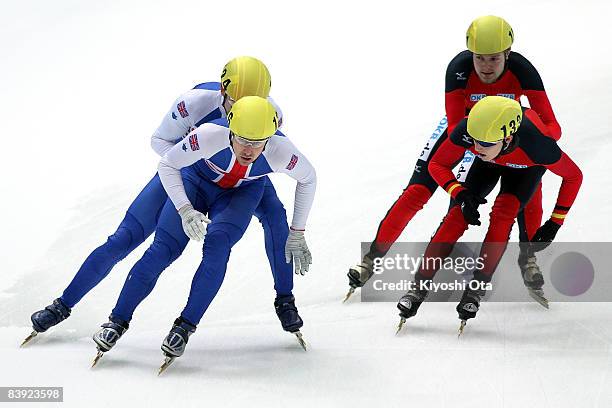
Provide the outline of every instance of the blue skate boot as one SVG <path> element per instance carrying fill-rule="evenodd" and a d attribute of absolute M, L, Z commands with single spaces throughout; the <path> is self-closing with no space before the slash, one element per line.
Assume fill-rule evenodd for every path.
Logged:
<path fill-rule="evenodd" d="M 295 299 L 293 295 L 285 295 L 283 296 L 277 296 L 274 303 L 276 313 L 284 330 L 293 334 L 297 337 L 298 342 L 305 351 L 307 350 L 306 344 L 299 329 L 303 326 L 303 322 L 295 305 Z"/>
<path fill-rule="evenodd" d="M 109 318 L 109 322 L 102 324 L 101 329 L 96 332 L 92 337 L 97 346 L 98 352 L 92 364 L 93 368 L 103 355 L 106 352 L 110 351 L 129 327 L 129 322 L 122 320 L 111 315 Z"/>
<path fill-rule="evenodd" d="M 33 332 L 22 342 L 21 346 L 23 346 L 31 340 L 39 333 L 45 332 L 45 331 L 61 322 L 70 316 L 71 310 L 59 298 L 54 300 L 52 304 L 36 312 L 31 315 L 31 320 L 33 328 Z"/>
<path fill-rule="evenodd" d="M 159 370 L 158 375 L 164 372 L 171 363 L 178 357 L 182 356 L 185 350 L 190 335 L 194 333 L 196 329 L 196 326 L 190 323 L 181 317 L 178 317 L 175 321 L 171 330 L 162 343 L 161 349 L 165 356 L 165 360 Z"/>

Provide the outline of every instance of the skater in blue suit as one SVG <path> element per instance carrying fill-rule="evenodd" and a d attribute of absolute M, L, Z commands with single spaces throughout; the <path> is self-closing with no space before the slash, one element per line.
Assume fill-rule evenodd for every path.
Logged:
<path fill-rule="evenodd" d="M 275 172 L 284 172 L 297 181 L 293 219 L 289 235 L 283 248 L 286 262 L 294 261 L 297 270 L 306 272 L 312 259 L 304 236 L 306 221 L 313 201 L 316 188 L 316 174 L 312 165 L 287 137 L 277 131 L 278 119 L 274 106 L 265 99 L 255 96 L 241 98 L 234 104 L 226 120 L 221 119 L 202 125 L 164 155 L 159 166 L 160 179 L 170 199 L 163 208 L 158 222 L 153 243 L 131 270 L 109 319 L 94 336 L 99 351 L 98 358 L 113 347 L 126 330 L 136 308 L 152 290 L 160 274 L 181 254 L 189 239 L 204 240 L 203 259 L 195 274 L 187 303 L 162 346 L 164 353 L 172 359 L 183 354 L 189 335 L 193 332 L 218 291 L 223 281 L 231 249 L 242 237 L 269 181 L 266 175 Z M 298 332 L 303 323 L 297 311 L 292 295 L 278 295 L 275 303 L 276 311 L 284 329 L 293 333 Z"/>
<path fill-rule="evenodd" d="M 61 296 L 51 304 L 31 316 L 33 331 L 24 344 L 37 334 L 45 331 L 69 317 L 72 309 L 86 294 L 104 279 L 115 265 L 129 254 L 154 232 L 167 197 L 157 173 L 131 204 L 118 228 L 106 241 L 89 255 Z M 270 75 L 265 65 L 253 57 L 237 57 L 225 65 L 221 77 L 221 82 L 204 83 L 185 93 L 176 100 L 151 139 L 152 147 L 161 157 L 190 132 L 204 123 L 224 117 L 236 100 L 243 96 L 255 95 L 268 98 L 279 114 L 279 126 L 282 122 L 281 111 L 268 95 L 270 88 Z M 293 286 L 292 263 L 287 264 L 283 250 L 289 231 L 284 207 L 278 198 L 272 182 L 266 181 L 262 198 L 255 212 L 264 229 L 265 246 L 272 271 L 277 295 L 291 296 Z"/>

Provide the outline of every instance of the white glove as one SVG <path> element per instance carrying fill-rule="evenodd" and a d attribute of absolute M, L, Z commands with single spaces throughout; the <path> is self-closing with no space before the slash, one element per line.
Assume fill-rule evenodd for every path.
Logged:
<path fill-rule="evenodd" d="M 194 209 L 192 205 L 188 204 L 180 208 L 178 212 L 181 218 L 183 230 L 188 237 L 193 240 L 202 241 L 206 233 L 206 224 L 212 222 L 203 214 Z"/>
<path fill-rule="evenodd" d="M 299 273 L 303 276 L 307 271 L 308 273 L 309 266 L 312 262 L 312 257 L 307 245 L 304 235 L 304 231 L 299 231 L 291 229 L 285 247 L 285 253 L 286 263 L 290 263 L 293 258 L 295 275 Z"/>

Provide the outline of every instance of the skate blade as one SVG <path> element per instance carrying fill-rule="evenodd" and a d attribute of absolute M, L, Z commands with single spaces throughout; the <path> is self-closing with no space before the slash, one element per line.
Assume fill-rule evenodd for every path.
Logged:
<path fill-rule="evenodd" d="M 397 328 L 396 335 L 398 335 L 402 329 L 404 324 L 405 324 L 406 320 L 406 318 L 402 317 L 401 318 Z"/>
<path fill-rule="evenodd" d="M 549 302 L 547 298 L 542 295 L 541 295 L 534 290 L 532 289 L 528 289 L 528 292 L 531 298 L 533 299 L 542 306 L 547 309 L 549 309 Z"/>
<path fill-rule="evenodd" d="M 305 352 L 306 350 L 307 352 L 307 345 L 303 337 L 302 333 L 298 330 L 298 331 L 292 333 L 296 336 L 298 342 Z"/>
<path fill-rule="evenodd" d="M 92 363 L 91 368 L 93 368 L 97 364 L 104 354 L 105 353 L 98 349 L 97 354 Z"/>
<path fill-rule="evenodd" d="M 458 339 L 463 334 L 465 326 L 466 326 L 467 321 L 465 320 L 461 320 L 460 326 L 458 332 Z"/>
<path fill-rule="evenodd" d="M 158 371 L 158 376 L 159 376 L 173 363 L 176 358 L 177 357 L 166 356 L 165 359 L 164 363 L 161 365 Z"/>
<path fill-rule="evenodd" d="M 37 336 L 38 332 L 36 331 L 32 331 L 32 333 L 24 339 L 20 346 L 21 347 L 23 347 L 30 342 L 33 338 Z"/>
<path fill-rule="evenodd" d="M 355 288 L 351 287 L 345 297 L 342 303 L 345 303 L 351 296 L 355 291 Z"/>

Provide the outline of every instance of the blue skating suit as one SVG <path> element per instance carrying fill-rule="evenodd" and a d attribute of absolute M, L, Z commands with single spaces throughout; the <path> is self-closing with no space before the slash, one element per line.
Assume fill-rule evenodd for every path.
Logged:
<path fill-rule="evenodd" d="M 159 165 L 159 174 L 169 196 L 160 214 L 153 243 L 130 271 L 112 314 L 113 318 L 130 322 L 135 309 L 154 287 L 159 276 L 173 261 L 179 257 L 189 241 L 183 230 L 177 210 L 188 204 L 203 213 L 207 213 L 212 222 L 208 224 L 203 249 L 203 259 L 194 276 L 187 304 L 181 315 L 188 322 L 196 326 L 223 283 L 231 248 L 241 239 L 255 210 L 264 221 L 267 208 L 260 212 L 260 202 L 271 190 L 267 174 L 278 172 L 285 173 L 297 181 L 292 227 L 304 230 L 316 188 L 316 175 L 314 169 L 305 156 L 280 131 L 270 139 L 261 155 L 248 166 L 240 166 L 231 147 L 229 128 L 225 119 L 219 119 L 201 126 L 164 155 Z M 263 221 L 264 228 L 272 234 L 272 241 L 267 242 L 272 256 L 284 263 L 284 251 L 287 226 L 283 224 L 283 241 L 274 241 L 274 226 Z M 280 274 L 276 268 L 275 281 L 278 291 L 291 289 L 292 270 L 285 263 Z M 273 210 L 285 218 L 282 206 L 274 204 Z"/>
<path fill-rule="evenodd" d="M 74 307 L 85 295 L 107 276 L 111 269 L 150 236 L 155 229 L 161 212 L 167 199 L 167 195 L 157 173 L 133 201 L 115 233 L 108 237 L 107 241 L 92 252 L 86 259 L 60 298 L 63 303 L 70 308 Z M 223 106 L 223 97 L 218 81 L 201 84 L 177 98 L 151 138 L 151 146 L 161 157 L 194 129 L 203 124 L 227 116 Z M 291 293 L 293 285 L 292 264 L 285 263 L 283 249 L 288 235 L 288 227 L 285 209 L 278 198 L 273 185 L 269 180 L 265 180 L 265 185 L 260 203 L 255 210 L 255 214 L 264 228 L 266 250 L 274 278 L 275 289 L 279 295 Z M 269 98 L 276 107 L 282 122 L 280 110 L 276 104 Z"/>

